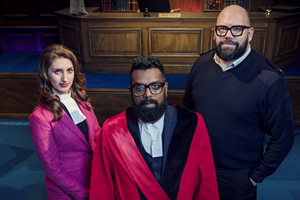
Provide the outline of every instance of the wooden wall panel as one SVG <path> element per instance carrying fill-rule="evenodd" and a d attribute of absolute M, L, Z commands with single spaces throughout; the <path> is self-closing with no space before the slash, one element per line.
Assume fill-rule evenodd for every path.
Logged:
<path fill-rule="evenodd" d="M 279 45 L 278 44 L 277 48 L 275 52 L 275 56 L 280 56 L 289 53 L 293 52 L 297 52 L 298 42 L 299 44 L 300 32 L 300 24 L 292 24 L 294 25 L 290 25 L 279 27 L 279 36 L 277 41 Z M 285 40 L 282 40 L 282 38 L 285 38 Z"/>
<path fill-rule="evenodd" d="M 136 57 L 142 55 L 142 46 L 141 41 L 142 41 L 141 37 L 142 33 L 140 28 L 123 28 L 105 29 L 91 28 L 89 30 L 90 56 L 97 56 L 116 57 L 121 56 L 123 57 L 132 56 Z"/>
<path fill-rule="evenodd" d="M 276 36 L 274 39 L 274 44 L 275 44 L 272 56 L 272 61 L 276 63 L 278 67 L 283 68 L 285 68 L 292 65 L 298 61 L 298 56 L 300 52 L 299 46 L 300 44 L 300 22 L 299 18 L 295 17 L 291 16 L 293 17 L 282 19 L 283 20 L 278 20 L 276 30 Z"/>
<path fill-rule="evenodd" d="M 0 118 L 12 118 L 27 119 L 34 107 L 38 105 L 38 97 L 37 93 L 38 87 L 37 73 L 0 73 L 0 92 L 3 98 L 0 99 Z M 94 106 L 95 106 L 95 113 L 101 125 L 104 121 L 104 120 L 121 112 L 131 105 L 131 98 L 128 89 L 114 89 L 92 88 L 88 88 L 87 92 L 91 98 Z M 288 76 L 286 78 L 290 94 L 294 118 L 294 123 L 300 127 L 300 77 Z M 182 105 L 182 101 L 184 93 L 184 90 L 168 90 L 168 103 Z"/>
<path fill-rule="evenodd" d="M 266 54 L 265 53 L 266 44 L 268 32 L 267 30 L 269 30 L 266 28 L 255 28 L 254 30 L 254 34 L 251 43 L 252 48 L 253 48 L 259 53 L 262 55 Z"/>
<path fill-rule="evenodd" d="M 215 46 L 214 35 L 214 28 L 211 28 L 210 31 L 209 38 L 209 42 L 210 40 L 209 45 L 210 49 L 214 49 L 216 45 Z"/>
<path fill-rule="evenodd" d="M 79 28 L 76 26 L 64 24 L 60 23 L 59 25 L 60 29 L 61 42 L 70 48 L 74 53 L 79 55 L 81 54 L 80 41 L 80 37 Z"/>
<path fill-rule="evenodd" d="M 10 118 L 27 119 L 33 110 L 38 104 L 39 100 L 37 93 L 39 84 L 38 80 L 37 73 L 0 73 L 0 92 L 4 98 L 1 98 L 0 102 L 0 118 Z M 95 113 L 97 117 L 100 124 L 102 124 L 106 119 L 115 115 L 121 112 L 128 107 L 131 106 L 131 99 L 130 94 L 128 89 L 110 89 L 94 88 L 90 88 L 86 90 L 88 94 L 91 97 L 93 106 L 95 107 Z M 168 90 L 168 102 L 171 104 L 177 104 L 182 105 L 183 90 Z"/>
<path fill-rule="evenodd" d="M 131 105 L 131 100 L 129 91 L 124 89 L 88 89 L 87 92 L 91 99 L 92 99 L 92 103 L 95 109 L 94 111 L 100 124 L 102 125 L 104 121 L 108 118 L 113 116 L 121 112 Z"/>
<path fill-rule="evenodd" d="M 158 56 L 169 57 L 167 56 L 174 57 L 199 57 L 203 50 L 202 40 L 203 36 L 203 28 L 149 28 L 149 55 Z"/>
<path fill-rule="evenodd" d="M 0 112 L 0 118 L 15 118 L 28 119 L 28 117 L 34 108 L 38 103 L 38 95 L 37 97 L 38 84 L 37 73 L 0 73 L 0 86 L 1 84 L 0 91 L 1 95 Z"/>
<path fill-rule="evenodd" d="M 289 91 L 291 99 L 293 114 L 294 124 L 298 126 L 300 126 L 300 77 L 298 76 L 287 76 L 286 79 L 288 86 Z"/>

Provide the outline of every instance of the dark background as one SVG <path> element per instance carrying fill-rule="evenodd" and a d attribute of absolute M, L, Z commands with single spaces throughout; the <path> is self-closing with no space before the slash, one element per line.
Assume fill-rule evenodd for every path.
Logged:
<path fill-rule="evenodd" d="M 69 0 L 0 0 L 0 53 L 13 51 L 14 52 L 39 52 L 51 43 L 59 43 L 59 36 L 55 11 L 64 8 L 69 7 Z M 171 9 L 180 8 L 182 12 L 199 12 L 202 8 L 202 4 L 197 0 L 169 0 Z M 259 6 L 272 6 L 277 5 L 300 6 L 300 0 L 264 0 L 256 1 L 252 0 L 249 6 L 249 11 L 260 11 Z M 85 7 L 99 7 L 100 12 L 102 3 L 101 0 L 85 0 Z"/>

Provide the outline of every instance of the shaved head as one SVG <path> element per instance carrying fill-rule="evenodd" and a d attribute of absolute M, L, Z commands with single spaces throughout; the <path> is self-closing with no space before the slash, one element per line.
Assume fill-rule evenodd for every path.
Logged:
<path fill-rule="evenodd" d="M 225 7 L 220 13 L 217 19 L 217 25 L 242 25 L 251 26 L 250 23 L 250 19 L 248 11 L 242 7 L 237 5 L 232 5 Z"/>

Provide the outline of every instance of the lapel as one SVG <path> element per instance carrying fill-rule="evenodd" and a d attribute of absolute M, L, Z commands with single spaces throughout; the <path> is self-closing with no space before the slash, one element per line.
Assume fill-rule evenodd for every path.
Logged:
<path fill-rule="evenodd" d="M 167 160 L 164 167 L 164 172 L 162 175 L 160 182 L 161 186 L 171 199 L 177 198 L 178 192 L 180 188 L 182 175 L 185 168 L 187 159 L 190 151 L 190 148 L 197 125 L 198 120 L 197 115 L 193 112 L 184 109 L 176 105 L 176 113 L 174 113 L 174 116 L 177 116 L 177 124 L 174 123 L 175 127 L 173 128 L 172 135 L 167 154 Z"/>
<path fill-rule="evenodd" d="M 59 120 L 63 123 L 69 128 L 71 132 L 78 136 L 87 146 L 91 148 L 91 145 L 87 143 L 87 142 L 83 134 L 73 121 L 63 109 L 62 112 L 63 110 L 62 116 L 63 117 Z M 88 125 L 88 129 L 89 141 L 90 139 L 90 129 L 88 121 L 88 117 L 89 118 L 87 110 L 79 104 L 78 104 L 83 114 L 85 115 L 87 124 Z"/>
<path fill-rule="evenodd" d="M 88 133 L 89 144 L 88 144 L 91 148 L 91 145 L 89 145 L 90 144 L 92 144 L 94 139 L 94 133 L 93 135 L 92 130 L 94 130 L 92 126 L 91 128 L 92 124 L 94 124 L 93 120 L 93 116 L 91 116 L 91 111 L 90 111 L 85 108 L 80 104 L 78 104 L 79 107 L 83 114 L 86 118 L 86 121 L 88 129 Z M 85 139 L 84 141 L 86 141 Z"/>
<path fill-rule="evenodd" d="M 161 179 L 163 176 L 167 158 L 168 155 L 167 155 L 169 147 L 170 142 L 176 125 L 178 116 L 177 115 L 177 109 L 173 106 L 168 105 L 167 109 L 165 113 L 164 125 L 163 132 L 163 161 L 162 172 Z"/>

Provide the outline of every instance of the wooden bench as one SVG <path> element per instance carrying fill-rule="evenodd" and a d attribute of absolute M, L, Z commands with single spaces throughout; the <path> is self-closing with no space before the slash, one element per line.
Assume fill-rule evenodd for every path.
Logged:
<path fill-rule="evenodd" d="M 4 118 L 27 119 L 34 108 L 38 103 L 39 99 L 37 93 L 39 84 L 37 74 L 37 70 L 39 55 L 39 53 L 28 54 L 26 53 L 6 53 L 0 55 L 0 92 L 1 96 L 0 107 L 0 118 Z M 129 82 L 129 73 L 119 74 L 97 73 L 86 73 L 87 83 L 87 91 L 93 102 L 95 108 L 95 112 L 100 124 L 102 124 L 104 120 L 122 111 L 131 105 L 131 98 L 128 90 Z M 185 85 L 189 74 L 166 74 L 166 78 L 169 83 L 168 98 L 168 103 L 182 105 Z M 286 69 L 286 78 L 290 93 L 295 125 L 300 125 L 300 74 L 293 76 L 293 70 Z"/>

